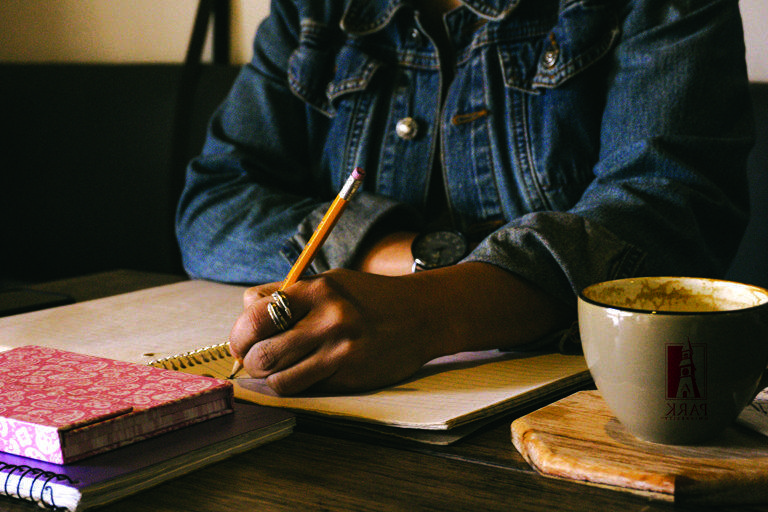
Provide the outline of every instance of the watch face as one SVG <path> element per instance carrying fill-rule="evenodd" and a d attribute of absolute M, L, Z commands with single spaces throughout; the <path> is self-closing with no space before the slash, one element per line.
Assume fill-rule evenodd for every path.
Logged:
<path fill-rule="evenodd" d="M 464 236 L 460 233 L 452 231 L 438 231 L 421 234 L 415 238 L 412 245 L 412 251 L 415 262 L 418 267 L 426 269 L 437 268 L 450 265 L 457 263 L 465 256 L 467 249 L 467 244 Z"/>

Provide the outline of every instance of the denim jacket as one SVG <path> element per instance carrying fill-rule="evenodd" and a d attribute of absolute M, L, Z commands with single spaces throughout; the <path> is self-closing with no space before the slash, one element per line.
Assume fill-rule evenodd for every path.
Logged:
<path fill-rule="evenodd" d="M 253 59 L 242 70 L 227 99 L 213 117 L 202 154 L 191 162 L 177 216 L 177 231 L 186 270 L 194 277 L 248 284 L 282 279 L 354 166 L 365 168 L 366 180 L 314 262 L 313 272 L 349 265 L 366 234 L 373 229 L 421 229 L 433 167 L 441 171 L 453 226 L 482 238 L 467 260 L 488 262 L 514 272 L 570 303 L 581 288 L 596 281 L 643 274 L 721 276 L 735 251 L 746 222 L 745 160 L 753 139 L 742 28 L 737 0 L 468 0 L 444 17 L 454 52 L 440 56 L 409 0 L 272 0 L 271 12 L 256 32 Z"/>

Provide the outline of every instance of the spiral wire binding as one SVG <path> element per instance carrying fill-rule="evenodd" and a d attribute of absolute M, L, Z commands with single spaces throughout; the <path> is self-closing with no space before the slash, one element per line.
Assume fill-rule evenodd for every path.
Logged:
<path fill-rule="evenodd" d="M 147 365 L 173 370 L 178 370 L 210 362 L 212 360 L 225 359 L 231 357 L 227 341 L 219 344 L 197 349 L 187 352 L 153 360 L 147 363 Z"/>
<path fill-rule="evenodd" d="M 24 465 L 8 464 L 0 461 L 0 476 L 5 474 L 5 480 L 2 486 L 2 494 L 14 498 L 18 498 L 27 502 L 38 503 L 45 508 L 56 511 L 63 511 L 67 508 L 56 505 L 53 496 L 53 488 L 49 485 L 54 480 L 58 482 L 65 481 L 71 484 L 75 482 L 70 478 L 65 475 L 39 469 Z M 34 476 L 29 486 L 28 492 L 22 495 L 22 484 L 24 479 Z M 13 476 L 17 471 L 19 472 L 15 492 L 13 492 L 11 481 Z M 39 492 L 39 500 L 33 495 L 35 486 L 39 480 L 42 482 Z"/>

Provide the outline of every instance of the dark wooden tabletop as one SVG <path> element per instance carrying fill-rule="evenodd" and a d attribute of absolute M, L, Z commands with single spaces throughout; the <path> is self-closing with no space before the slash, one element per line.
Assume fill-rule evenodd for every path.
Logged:
<path fill-rule="evenodd" d="M 595 511 L 646 512 L 676 510 L 702 510 L 701 505 L 693 508 L 655 501 L 623 492 L 542 477 L 527 465 L 510 441 L 510 424 L 514 416 L 501 419 L 451 446 L 442 447 L 370 437 L 365 434 L 344 432 L 300 418 L 295 432 L 287 437 L 139 493 L 107 506 L 103 510 L 123 512 L 260 511 L 305 511 L 322 510 L 345 511 L 433 510 L 504 511 Z M 40 289 L 68 293 L 79 301 L 179 281 L 182 277 L 124 271 L 119 271 L 35 286 Z M 40 510 L 34 506 L 0 498 L 0 511 L 16 512 Z M 711 508 L 720 511 L 768 511 L 768 506 L 735 506 Z"/>

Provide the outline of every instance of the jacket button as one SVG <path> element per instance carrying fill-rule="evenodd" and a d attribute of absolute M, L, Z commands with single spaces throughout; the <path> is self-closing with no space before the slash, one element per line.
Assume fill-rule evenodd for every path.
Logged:
<path fill-rule="evenodd" d="M 417 135 L 418 131 L 418 123 L 411 117 L 407 117 L 398 121 L 396 125 L 396 132 L 399 137 L 404 140 L 410 140 L 414 139 Z"/>
<path fill-rule="evenodd" d="M 560 51 L 558 43 L 554 33 L 551 32 L 549 35 L 550 45 L 548 50 L 543 54 L 542 59 L 543 64 L 546 69 L 550 69 L 554 68 L 557 63 L 559 56 Z"/>
<path fill-rule="evenodd" d="M 556 65 L 558 60 L 559 54 L 556 50 L 547 50 L 543 55 L 542 60 L 545 68 L 550 69 Z"/>
<path fill-rule="evenodd" d="M 410 35 L 411 39 L 414 43 L 416 46 L 420 46 L 422 42 L 422 38 L 421 33 L 417 28 L 413 28 Z"/>

